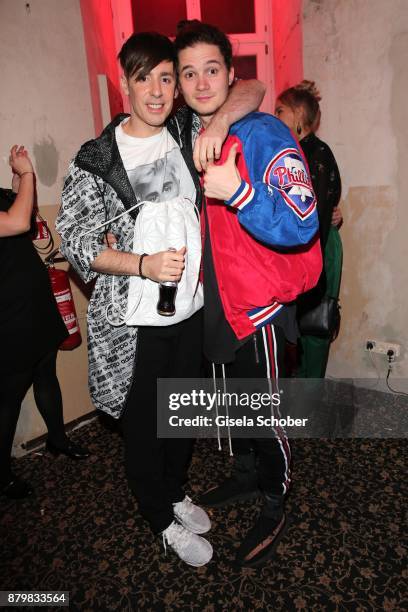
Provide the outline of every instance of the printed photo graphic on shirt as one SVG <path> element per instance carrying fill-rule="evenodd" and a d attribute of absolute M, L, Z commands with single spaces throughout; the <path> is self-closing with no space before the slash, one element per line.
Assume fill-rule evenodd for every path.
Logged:
<path fill-rule="evenodd" d="M 316 202 L 310 178 L 306 170 L 303 159 L 296 149 L 289 148 L 283 150 L 273 158 L 267 167 L 264 176 L 264 182 L 268 184 L 273 188 L 279 190 L 288 206 L 302 219 L 305 219 L 312 214 L 316 206 Z"/>
<path fill-rule="evenodd" d="M 129 171 L 129 179 L 136 196 L 139 201 L 144 201 L 157 202 L 170 200 L 178 196 L 180 192 L 180 154 L 179 150 L 175 148 L 163 157 L 153 162 L 139 166 Z"/>

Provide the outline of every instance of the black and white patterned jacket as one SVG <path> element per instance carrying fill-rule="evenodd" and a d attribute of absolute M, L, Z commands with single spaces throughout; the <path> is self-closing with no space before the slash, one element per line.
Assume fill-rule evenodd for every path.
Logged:
<path fill-rule="evenodd" d="M 138 208 L 101 229 L 84 236 L 86 232 L 134 206 L 137 202 L 119 153 L 115 137 L 115 128 L 127 115 L 122 114 L 117 116 L 105 129 L 99 137 L 84 144 L 70 165 L 63 189 L 61 206 L 55 227 L 62 238 L 60 251 L 86 283 L 97 279 L 88 307 L 88 331 L 89 385 L 91 397 L 96 407 L 116 418 L 122 414 L 130 389 L 137 352 L 137 329 L 124 325 L 115 326 L 110 324 L 106 317 L 107 308 L 112 302 L 112 275 L 97 273 L 91 270 L 92 261 L 107 247 L 103 239 L 108 230 L 117 237 L 117 249 L 132 252 L 134 225 Z M 197 206 L 201 199 L 201 189 L 192 159 L 191 134 L 198 131 L 199 126 L 195 117 L 184 107 L 166 123 L 170 133 L 178 143 L 197 190 Z M 121 314 L 126 313 L 129 276 L 115 276 L 115 301 Z"/>

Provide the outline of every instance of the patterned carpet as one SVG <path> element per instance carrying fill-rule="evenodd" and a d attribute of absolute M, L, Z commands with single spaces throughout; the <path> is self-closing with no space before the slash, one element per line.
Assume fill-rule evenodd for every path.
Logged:
<path fill-rule="evenodd" d="M 75 440 L 89 446 L 94 455 L 84 462 L 74 462 L 64 457 L 54 459 L 47 454 L 32 454 L 16 461 L 16 471 L 32 483 L 36 491 L 36 499 L 17 502 L 0 499 L 0 535 L 2 540 L 0 570 L 0 590 L 70 590 L 71 610 L 91 611 L 120 610 L 189 610 L 210 611 L 265 610 L 269 611 L 314 610 L 381 610 L 390 611 L 407 609 L 406 520 L 406 444 L 404 440 L 342 440 L 338 441 L 298 440 L 293 443 L 294 471 L 293 488 L 286 504 L 292 522 L 269 565 L 259 569 L 239 569 L 233 563 L 235 547 L 256 516 L 257 508 L 248 504 L 237 504 L 226 510 L 212 510 L 213 527 L 209 537 L 215 552 L 212 563 L 197 570 L 184 564 L 169 549 L 165 557 L 160 540 L 154 539 L 140 517 L 127 489 L 122 463 L 122 443 L 120 437 L 95 421 L 71 434 Z M 190 493 L 193 497 L 221 479 L 230 461 L 226 453 L 217 453 L 215 440 L 199 440 L 196 445 L 191 471 Z"/>

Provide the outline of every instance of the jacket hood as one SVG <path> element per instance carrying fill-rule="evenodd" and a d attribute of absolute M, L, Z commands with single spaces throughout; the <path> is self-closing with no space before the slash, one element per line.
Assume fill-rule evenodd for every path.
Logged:
<path fill-rule="evenodd" d="M 119 114 L 112 121 L 103 131 L 99 137 L 83 144 L 75 159 L 75 163 L 78 167 L 99 177 L 113 188 L 124 205 L 127 210 L 138 203 L 132 187 L 129 181 L 127 173 L 123 165 L 115 137 L 115 127 L 128 116 L 127 114 Z M 129 213 L 136 219 L 137 212 L 134 210 Z"/>
<path fill-rule="evenodd" d="M 101 176 L 109 171 L 109 166 L 116 162 L 119 151 L 116 144 L 115 133 L 115 128 L 129 115 L 123 113 L 118 115 L 105 127 L 100 136 L 84 143 L 81 147 L 75 159 L 75 163 L 81 168 L 90 172 Z"/>

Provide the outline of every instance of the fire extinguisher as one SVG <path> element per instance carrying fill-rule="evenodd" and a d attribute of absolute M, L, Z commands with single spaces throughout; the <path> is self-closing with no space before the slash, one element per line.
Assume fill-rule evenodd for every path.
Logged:
<path fill-rule="evenodd" d="M 32 239 L 36 241 L 39 240 L 50 240 L 51 234 L 47 222 L 40 214 L 37 207 L 34 212 L 35 212 L 35 229 L 34 234 Z"/>
<path fill-rule="evenodd" d="M 45 245 L 34 245 L 36 250 L 41 254 L 49 254 L 54 248 L 54 240 L 52 234 L 50 230 L 47 222 L 40 214 L 37 206 L 35 206 L 33 211 L 34 215 L 33 216 L 31 229 L 32 233 L 31 237 L 33 241 L 37 242 L 38 241 L 42 242 L 47 241 Z"/>
<path fill-rule="evenodd" d="M 61 350 L 72 350 L 81 344 L 81 335 L 68 275 L 66 271 L 54 268 L 55 256 L 59 249 L 56 249 L 45 259 L 52 289 L 57 305 L 59 311 L 69 333 L 69 335 L 58 348 Z"/>

